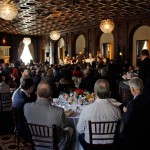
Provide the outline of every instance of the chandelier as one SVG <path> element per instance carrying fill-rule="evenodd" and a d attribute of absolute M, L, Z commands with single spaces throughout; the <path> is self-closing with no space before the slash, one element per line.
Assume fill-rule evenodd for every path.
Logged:
<path fill-rule="evenodd" d="M 50 34 L 50 38 L 53 40 L 58 40 L 60 38 L 60 34 L 59 31 L 51 31 Z"/>
<path fill-rule="evenodd" d="M 5 20 L 11 20 L 15 18 L 17 16 L 18 12 L 16 5 L 10 0 L 2 0 L 4 1 L 0 2 L 0 17 Z"/>
<path fill-rule="evenodd" d="M 25 45 L 29 45 L 31 43 L 31 39 L 29 38 L 25 38 L 24 37 L 23 42 Z"/>
<path fill-rule="evenodd" d="M 104 19 L 106 20 L 102 20 L 100 24 L 100 29 L 105 33 L 111 33 L 113 30 L 115 26 L 114 22 L 110 19 Z"/>

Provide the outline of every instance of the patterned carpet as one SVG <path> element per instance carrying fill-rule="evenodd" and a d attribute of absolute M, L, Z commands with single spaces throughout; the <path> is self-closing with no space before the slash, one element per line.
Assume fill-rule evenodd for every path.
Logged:
<path fill-rule="evenodd" d="M 1 136 L 0 137 L 0 144 L 2 148 L 2 150 L 17 150 L 17 143 L 14 143 L 14 135 L 3 135 Z M 31 147 L 31 145 L 24 144 L 24 143 L 21 139 L 19 146 L 19 150 L 32 150 Z"/>
<path fill-rule="evenodd" d="M 3 150 L 17 150 L 17 143 L 14 142 L 14 123 L 12 115 L 12 112 L 6 112 L 2 113 L 0 112 L 0 148 L 1 147 L 3 148 L 1 149 Z M 31 145 L 28 144 L 28 145 L 23 142 L 24 141 L 20 139 L 19 150 L 31 150 Z"/>

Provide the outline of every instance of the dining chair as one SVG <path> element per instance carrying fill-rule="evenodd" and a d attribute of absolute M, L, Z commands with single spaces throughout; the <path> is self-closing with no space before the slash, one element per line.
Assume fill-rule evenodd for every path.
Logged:
<path fill-rule="evenodd" d="M 124 103 L 125 104 L 126 104 L 133 99 L 133 97 L 129 89 L 123 88 L 119 88 L 119 96 L 120 102 Z"/>
<path fill-rule="evenodd" d="M 32 137 L 32 145 L 33 149 L 36 149 L 37 147 L 40 148 L 45 148 L 51 150 L 55 150 L 59 149 L 57 147 L 57 132 L 56 125 L 49 126 L 36 124 L 28 123 L 28 126 L 30 130 Z"/>
<path fill-rule="evenodd" d="M 13 106 L 12 108 L 12 113 L 14 124 L 14 143 L 18 142 L 17 143 L 17 150 L 19 150 L 20 139 L 19 135 L 19 131 L 17 125 L 18 120 L 17 115 L 17 111 Z"/>
<path fill-rule="evenodd" d="M 31 135 L 30 137 L 30 133 L 29 129 L 25 129 L 23 130 L 26 130 L 26 136 L 28 136 L 28 138 L 24 139 L 25 138 L 21 135 L 23 134 L 20 134 L 19 125 L 18 127 L 19 121 L 18 110 L 14 107 L 12 107 L 12 113 L 14 125 L 14 143 L 17 143 L 17 150 L 21 149 L 20 148 L 20 142 L 22 147 L 22 145 L 23 145 L 29 148 L 31 148 L 32 144 L 30 139 Z M 28 128 L 28 126 L 26 127 Z"/>
<path fill-rule="evenodd" d="M 88 121 L 89 129 L 90 148 L 90 150 L 92 150 L 96 149 L 96 150 L 101 148 L 104 149 L 116 150 L 117 146 L 116 143 L 117 133 L 118 129 L 119 121 L 115 121 L 99 122 L 94 122 Z M 94 144 L 94 141 L 100 141 L 97 143 L 101 143 L 99 144 Z M 105 144 L 104 143 L 103 145 L 104 141 L 108 141 Z"/>
<path fill-rule="evenodd" d="M 7 111 L 11 112 L 12 101 L 11 97 L 11 93 L 9 92 L 7 93 L 0 93 L 0 104 L 1 108 L 0 111 L 3 112 L 9 112 Z"/>

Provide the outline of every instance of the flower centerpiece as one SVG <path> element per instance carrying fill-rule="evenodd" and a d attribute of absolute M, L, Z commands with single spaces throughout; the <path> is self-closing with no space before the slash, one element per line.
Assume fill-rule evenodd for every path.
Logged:
<path fill-rule="evenodd" d="M 81 104 L 81 105 L 84 104 L 86 105 L 94 102 L 95 98 L 95 94 L 94 93 L 90 93 L 81 89 L 76 89 L 72 95 L 71 93 L 67 99 L 71 105 L 72 104 L 75 102 Z"/>
<path fill-rule="evenodd" d="M 94 93 L 90 93 L 81 89 L 77 89 L 74 91 L 74 95 L 77 100 L 80 101 L 81 101 L 81 98 L 83 101 L 83 98 L 85 102 L 89 104 L 89 103 L 93 103 L 95 99 L 95 94 Z M 80 102 L 80 103 L 81 103 L 82 102 Z"/>
<path fill-rule="evenodd" d="M 80 95 L 83 96 L 85 91 L 81 89 L 76 89 L 74 92 L 74 96 L 77 98 L 79 98 Z"/>
<path fill-rule="evenodd" d="M 95 94 L 93 93 L 85 93 L 85 100 L 89 103 L 93 103 L 95 99 Z"/>

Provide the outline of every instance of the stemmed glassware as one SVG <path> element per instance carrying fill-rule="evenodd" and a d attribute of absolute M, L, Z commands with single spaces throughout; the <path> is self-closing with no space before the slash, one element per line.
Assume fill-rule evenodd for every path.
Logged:
<path fill-rule="evenodd" d="M 60 105 L 62 106 L 62 104 L 64 97 L 64 93 L 62 92 L 60 92 L 59 97 L 58 97 Z"/>

